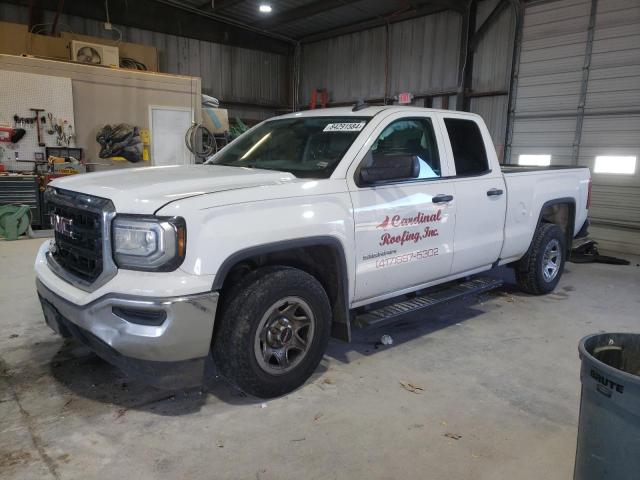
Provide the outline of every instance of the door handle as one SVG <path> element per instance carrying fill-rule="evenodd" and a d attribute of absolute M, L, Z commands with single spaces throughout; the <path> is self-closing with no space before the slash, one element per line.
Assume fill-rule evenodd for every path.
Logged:
<path fill-rule="evenodd" d="M 486 192 L 487 196 L 491 197 L 492 196 L 499 196 L 503 194 L 504 193 L 502 189 L 492 188 Z"/>
<path fill-rule="evenodd" d="M 436 204 L 445 203 L 451 202 L 452 201 L 454 197 L 451 195 L 438 194 L 440 195 L 437 195 L 432 198 L 432 202 Z"/>

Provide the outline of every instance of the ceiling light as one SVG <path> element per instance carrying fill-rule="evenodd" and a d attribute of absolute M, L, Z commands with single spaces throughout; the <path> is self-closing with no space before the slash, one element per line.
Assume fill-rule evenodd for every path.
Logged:
<path fill-rule="evenodd" d="M 259 7 L 259 11 L 262 13 L 268 13 L 272 12 L 272 8 L 270 4 L 260 4 Z"/>

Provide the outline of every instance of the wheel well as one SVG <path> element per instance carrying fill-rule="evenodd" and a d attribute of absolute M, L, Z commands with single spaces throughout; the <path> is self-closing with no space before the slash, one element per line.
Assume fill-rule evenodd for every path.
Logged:
<path fill-rule="evenodd" d="M 348 303 L 348 280 L 344 255 L 339 247 L 331 244 L 316 244 L 284 248 L 254 253 L 249 252 L 239 258 L 221 272 L 223 276 L 220 291 L 222 298 L 249 273 L 260 268 L 270 266 L 285 266 L 297 268 L 306 272 L 313 276 L 320 282 L 328 296 L 331 305 L 333 317 L 332 336 L 349 342 L 350 332 Z"/>
<path fill-rule="evenodd" d="M 552 203 L 548 203 L 543 206 L 540 216 L 540 223 L 550 223 L 558 225 L 563 231 L 565 235 L 568 250 L 570 251 L 574 233 L 575 213 L 575 203 L 571 201 L 559 201 Z"/>

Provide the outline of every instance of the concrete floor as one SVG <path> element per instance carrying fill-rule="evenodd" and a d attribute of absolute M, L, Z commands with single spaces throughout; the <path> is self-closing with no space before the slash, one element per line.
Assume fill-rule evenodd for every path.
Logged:
<path fill-rule="evenodd" d="M 165 392 L 130 382 L 120 372 L 73 343 L 65 343 L 45 327 L 33 286 L 32 260 L 41 239 L 0 243 L 0 479 L 88 478 L 157 479 L 399 479 L 571 479 L 573 466 L 580 385 L 577 346 L 580 337 L 596 331 L 639 331 L 640 277 L 639 258 L 633 258 L 631 267 L 569 264 L 557 292 L 539 299 L 518 293 L 511 287 L 446 306 L 383 330 L 359 333 L 351 346 L 333 341 L 320 369 L 305 386 L 285 397 L 265 402 L 238 394 L 221 382 L 213 382 L 202 391 Z M 396 342 L 390 347 L 374 347 L 382 332 L 390 334 Z M 423 388 L 415 394 L 403 388 L 401 381 Z"/>

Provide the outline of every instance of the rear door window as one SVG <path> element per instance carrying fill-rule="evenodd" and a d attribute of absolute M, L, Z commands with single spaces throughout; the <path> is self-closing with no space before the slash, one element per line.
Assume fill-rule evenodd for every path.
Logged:
<path fill-rule="evenodd" d="M 479 127 L 477 123 L 471 120 L 455 118 L 445 118 L 444 121 L 449 138 L 453 154 L 456 172 L 456 176 L 470 176 L 486 174 L 490 171 L 483 138 Z"/>

